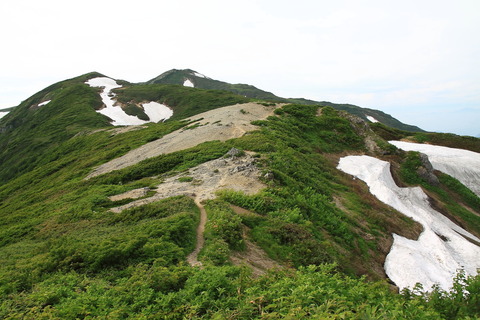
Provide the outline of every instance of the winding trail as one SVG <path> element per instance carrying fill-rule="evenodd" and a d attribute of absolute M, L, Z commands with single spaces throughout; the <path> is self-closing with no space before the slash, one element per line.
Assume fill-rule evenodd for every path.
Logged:
<path fill-rule="evenodd" d="M 200 221 L 197 230 L 196 243 L 196 247 L 192 253 L 187 256 L 187 262 L 192 266 L 202 266 L 202 263 L 198 259 L 198 255 L 200 251 L 204 245 L 204 234 L 207 217 L 206 211 L 197 196 L 194 200 L 196 205 L 200 210 Z"/>

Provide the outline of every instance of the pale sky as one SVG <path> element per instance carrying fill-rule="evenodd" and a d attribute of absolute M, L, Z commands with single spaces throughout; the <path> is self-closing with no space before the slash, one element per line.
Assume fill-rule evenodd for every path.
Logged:
<path fill-rule="evenodd" d="M 0 109 L 14 106 L 50 84 L 92 71 L 98 71 L 110 77 L 135 82 L 146 81 L 170 69 L 191 68 L 212 78 L 233 83 L 247 83 L 282 97 L 302 97 L 315 100 L 348 103 L 381 110 L 406 123 L 416 125 L 426 130 L 477 136 L 480 132 L 480 0 L 409 0 L 397 1 L 381 0 L 347 1 L 299 0 L 295 1 L 273 0 L 218 1 L 214 0 L 159 0 L 84 0 L 80 1 L 40 0 L 1 0 L 0 5 Z"/>

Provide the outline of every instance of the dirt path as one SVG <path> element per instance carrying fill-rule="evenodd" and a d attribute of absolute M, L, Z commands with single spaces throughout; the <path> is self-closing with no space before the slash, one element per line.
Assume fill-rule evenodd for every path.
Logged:
<path fill-rule="evenodd" d="M 200 210 L 200 220 L 199 224 L 197 228 L 196 243 L 196 247 L 192 253 L 187 256 L 187 262 L 192 266 L 202 266 L 202 263 L 198 259 L 198 255 L 200 251 L 204 245 L 204 236 L 205 226 L 207 219 L 207 215 L 205 209 L 198 198 L 193 199 Z"/>
<path fill-rule="evenodd" d="M 140 206 L 173 196 L 184 195 L 192 197 L 200 211 L 200 221 L 197 229 L 195 250 L 187 258 L 187 262 L 192 266 L 203 266 L 198 260 L 198 255 L 204 244 L 204 233 L 207 215 L 201 201 L 216 198 L 216 190 L 229 189 L 243 192 L 247 194 L 255 194 L 267 186 L 258 179 L 262 173 L 256 166 L 256 160 L 251 152 L 247 152 L 242 157 L 225 157 L 209 161 L 189 170 L 167 178 L 153 190 L 157 192 L 151 197 L 133 200 L 144 195 L 144 189 L 133 190 L 114 196 L 114 199 L 130 198 L 134 201 L 124 205 L 109 209 L 113 212 L 121 212 L 127 209 Z M 234 259 L 234 263 L 251 265 L 255 274 L 261 274 L 262 270 L 268 269 L 273 265 L 267 255 L 248 241 L 246 254 L 239 253 Z M 237 207 L 233 210 L 239 214 L 246 214 L 249 212 L 244 209 Z M 181 177 L 191 177 L 191 182 L 182 182 Z"/>

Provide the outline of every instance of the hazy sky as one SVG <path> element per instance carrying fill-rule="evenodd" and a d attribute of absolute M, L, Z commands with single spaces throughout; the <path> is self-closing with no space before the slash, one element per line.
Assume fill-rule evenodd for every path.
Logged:
<path fill-rule="evenodd" d="M 13 106 L 52 83 L 93 71 L 97 71 L 113 78 L 136 82 L 146 81 L 172 68 L 191 68 L 212 78 L 233 83 L 248 83 L 283 97 L 297 97 L 351 104 L 382 110 L 405 122 L 427 130 L 480 136 L 480 0 L 415 0 L 313 1 L 251 0 L 234 1 L 208 0 L 197 1 L 101 0 L 63 1 L 57 0 L 1 0 L 0 5 L 0 109 Z"/>

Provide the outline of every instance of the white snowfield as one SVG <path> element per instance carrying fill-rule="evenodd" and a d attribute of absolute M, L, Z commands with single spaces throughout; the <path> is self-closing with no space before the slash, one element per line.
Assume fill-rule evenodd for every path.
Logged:
<path fill-rule="evenodd" d="M 398 187 L 391 176 L 389 163 L 369 156 L 349 156 L 341 158 L 337 168 L 362 180 L 368 185 L 370 192 L 383 202 L 422 224 L 424 229 L 418 240 L 411 240 L 398 235 L 394 234 L 394 242 L 385 262 L 385 271 L 389 278 L 401 289 L 414 287 L 416 283 L 421 283 L 425 290 L 430 290 L 434 283 L 446 290 L 452 287 L 454 277 L 459 269 L 464 269 L 467 275 L 475 275 L 480 267 L 480 247 L 472 243 L 468 238 L 480 244 L 480 239 L 461 228 L 430 206 L 426 195 L 420 187 L 408 188 L 402 188 Z"/>
<path fill-rule="evenodd" d="M 121 87 L 115 80 L 105 77 L 99 77 L 88 80 L 86 83 L 92 87 L 104 87 L 100 95 L 105 106 L 105 108 L 96 111 L 112 119 L 112 124 L 116 126 L 127 125 L 140 125 L 149 122 L 157 122 L 167 120 L 173 115 L 173 111 L 166 106 L 155 102 L 151 102 L 142 104 L 144 111 L 150 119 L 150 121 L 142 120 L 135 116 L 128 115 L 121 107 L 115 105 L 116 101 L 114 99 L 115 95 L 112 91 L 113 89 Z"/>
<path fill-rule="evenodd" d="M 211 79 L 206 76 L 197 72 L 193 72 L 193 76 L 194 75 L 198 77 L 209 79 Z"/>
<path fill-rule="evenodd" d="M 0 119 L 4 117 L 5 115 L 9 113 L 10 112 L 0 112 Z"/>
<path fill-rule="evenodd" d="M 190 87 L 194 87 L 194 85 L 192 81 L 188 79 L 186 79 L 183 84 L 183 86 Z"/>
<path fill-rule="evenodd" d="M 51 102 L 51 100 L 47 100 L 47 101 L 42 102 L 38 104 L 38 108 L 39 107 L 46 105 L 50 102 Z"/>
<path fill-rule="evenodd" d="M 366 118 L 373 123 L 375 123 L 380 122 L 372 116 L 367 115 Z"/>
<path fill-rule="evenodd" d="M 480 196 L 480 153 L 478 153 L 466 150 L 432 145 L 406 142 L 402 141 L 390 141 L 388 142 L 405 151 L 417 151 L 427 155 L 434 169 L 447 174 L 457 179 L 477 195 Z"/>
<path fill-rule="evenodd" d="M 141 104 L 144 109 L 144 112 L 148 115 L 151 121 L 152 122 L 156 122 L 163 121 L 170 118 L 173 114 L 173 110 L 162 104 L 155 102 L 151 102 L 147 103 Z"/>

